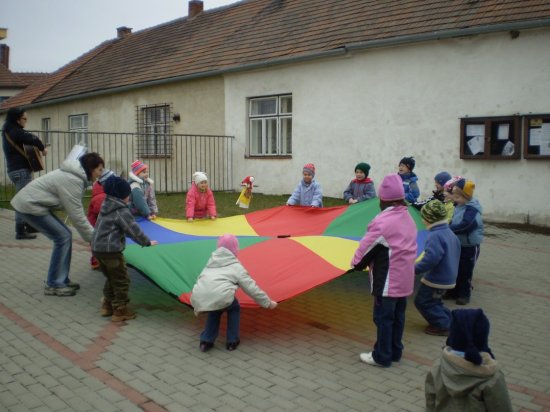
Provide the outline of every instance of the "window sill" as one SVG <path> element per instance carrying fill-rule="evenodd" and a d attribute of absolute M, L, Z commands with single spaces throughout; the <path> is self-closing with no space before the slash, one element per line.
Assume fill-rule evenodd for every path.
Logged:
<path fill-rule="evenodd" d="M 244 158 L 247 159 L 258 159 L 273 160 L 288 159 L 292 159 L 292 155 L 245 155 Z"/>

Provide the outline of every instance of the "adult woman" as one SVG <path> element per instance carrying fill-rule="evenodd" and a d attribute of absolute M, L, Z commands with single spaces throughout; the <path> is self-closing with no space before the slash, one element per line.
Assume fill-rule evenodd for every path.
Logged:
<path fill-rule="evenodd" d="M 50 262 L 44 295 L 67 296 L 73 296 L 80 287 L 78 283 L 70 282 L 69 274 L 72 251 L 72 231 L 52 212 L 61 208 L 67 213 L 73 224 L 83 239 L 87 242 L 91 241 L 93 233 L 93 228 L 88 221 L 84 212 L 82 202 L 82 196 L 89 183 L 94 181 L 102 174 L 104 167 L 104 161 L 97 152 L 83 155 L 79 160 L 65 160 L 60 168 L 46 174 L 34 180 L 16 194 L 11 203 L 15 210 L 20 213 L 23 219 L 53 241 L 54 245 Z"/>
<path fill-rule="evenodd" d="M 35 146 L 41 151 L 43 155 L 47 155 L 47 149 L 38 137 L 24 130 L 27 120 L 26 112 L 20 108 L 15 107 L 8 110 L 5 122 L 2 128 L 3 149 L 6 161 L 8 176 L 15 186 L 16 192 L 18 192 L 29 183 L 32 181 L 32 171 L 27 160 L 21 152 L 24 144 Z M 25 223 L 20 214 L 16 212 L 16 239 L 33 239 L 37 236 L 29 233 L 30 229 Z"/>

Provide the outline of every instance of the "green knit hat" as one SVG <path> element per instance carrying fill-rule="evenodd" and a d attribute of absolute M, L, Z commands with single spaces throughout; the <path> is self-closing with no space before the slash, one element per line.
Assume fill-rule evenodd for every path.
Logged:
<path fill-rule="evenodd" d="M 446 209 L 444 205 L 441 201 L 437 200 L 432 200 L 424 205 L 421 210 L 421 215 L 424 220 L 429 223 L 433 223 L 447 219 L 447 213 Z"/>
<path fill-rule="evenodd" d="M 366 177 L 370 174 L 369 173 L 371 166 L 367 163 L 363 162 L 356 164 L 354 171 L 359 170 L 363 171 Z"/>

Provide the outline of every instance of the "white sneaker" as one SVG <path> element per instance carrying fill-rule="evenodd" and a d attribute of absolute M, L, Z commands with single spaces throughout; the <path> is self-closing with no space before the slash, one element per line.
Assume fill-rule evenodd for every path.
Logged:
<path fill-rule="evenodd" d="M 370 365 L 374 366 L 383 367 L 383 365 L 377 363 L 374 359 L 372 355 L 372 352 L 367 352 L 369 353 L 361 353 L 360 356 L 361 361 Z"/>

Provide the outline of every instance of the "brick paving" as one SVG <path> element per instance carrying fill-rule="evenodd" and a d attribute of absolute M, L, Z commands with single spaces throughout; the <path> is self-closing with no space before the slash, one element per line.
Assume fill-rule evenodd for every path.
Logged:
<path fill-rule="evenodd" d="M 104 276 L 89 269 L 89 249 L 77 240 L 74 245 L 71 277 L 83 286 L 75 297 L 43 296 L 43 286 L 51 249 L 49 241 L 42 235 L 31 241 L 15 241 L 13 212 L 0 208 L 0 410 L 11 411 L 398 411 L 424 411 L 424 378 L 432 362 L 438 357 L 445 338 L 424 335 L 425 323 L 410 300 L 407 315 L 404 359 L 387 370 L 360 363 L 358 353 L 371 349 L 375 336 L 367 277 L 356 274 L 345 276 L 281 304 L 275 311 L 242 309 L 241 328 L 241 346 L 234 352 L 225 351 L 223 336 L 211 352 L 204 354 L 198 350 L 198 337 L 204 319 L 196 318 L 191 310 L 163 292 L 140 274 L 132 272 L 131 300 L 138 313 L 138 319 L 116 325 L 98 315 Z M 550 236 L 488 226 L 474 280 L 475 289 L 470 307 L 483 307 L 491 321 L 490 346 L 504 369 L 514 409 L 520 411 L 550 411 L 550 304 Z"/>

